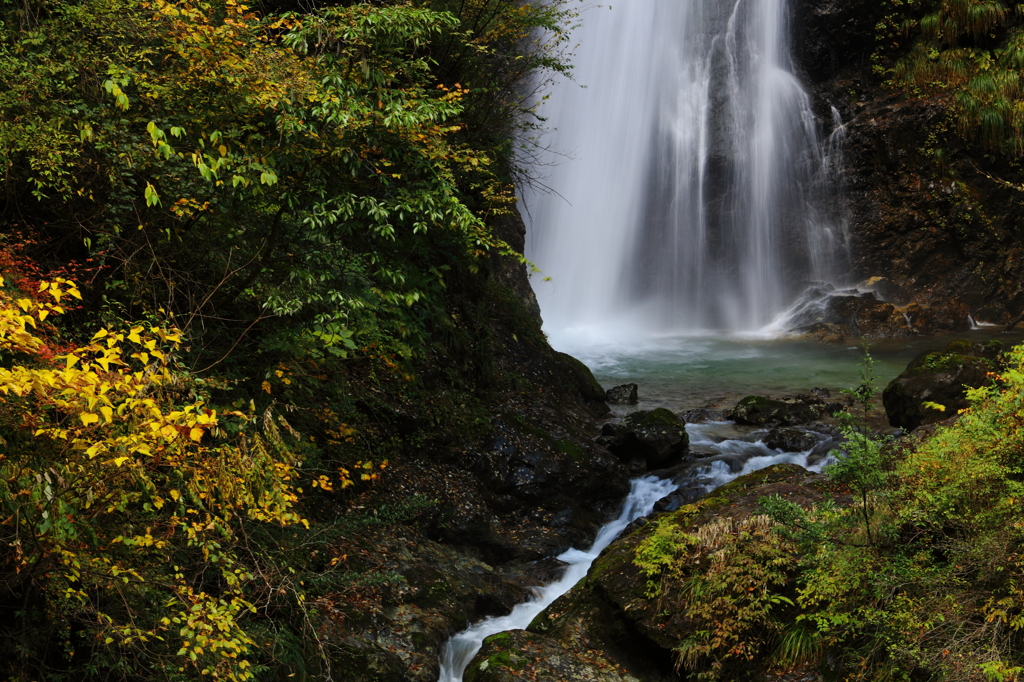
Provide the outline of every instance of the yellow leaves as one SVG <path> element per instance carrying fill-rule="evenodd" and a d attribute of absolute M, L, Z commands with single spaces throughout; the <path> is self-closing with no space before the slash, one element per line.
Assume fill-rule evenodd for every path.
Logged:
<path fill-rule="evenodd" d="M 312 487 L 316 488 L 318 487 L 328 492 L 333 492 L 333 485 L 329 478 L 325 475 L 321 475 L 312 481 Z"/>
<path fill-rule="evenodd" d="M 378 480 L 380 478 L 379 474 L 374 469 L 374 465 L 372 461 L 361 461 L 356 463 L 354 468 L 363 470 L 360 474 L 360 479 L 364 481 Z M 384 460 L 379 466 L 379 469 L 384 470 L 388 465 L 388 460 Z M 348 474 L 348 470 L 342 470 L 346 476 Z"/>
<path fill-rule="evenodd" d="M 215 597 L 192 591 L 183 577 L 172 587 L 178 605 L 150 631 L 102 623 L 97 639 L 118 647 L 168 636 L 172 621 L 182 626 L 182 650 L 210 669 L 211 679 L 252 679 L 242 658 L 253 643 L 234 620 L 254 607 L 239 597 L 242 585 L 252 577 L 232 570 L 230 554 L 221 546 L 231 546 L 232 521 L 240 517 L 277 524 L 305 523 L 294 511 L 297 457 L 285 442 L 295 432 L 279 416 L 266 412 L 261 419 L 230 411 L 222 418 L 240 425 L 238 430 L 216 428 L 220 416 L 201 399 L 183 400 L 182 382 L 195 391 L 200 384 L 189 382 L 187 371 L 175 365 L 172 353 L 182 339 L 179 330 L 137 325 L 126 331 L 99 330 L 90 341 L 54 358 L 43 335 L 29 329 L 34 317 L 51 323 L 63 311 L 56 306 L 24 297 L 20 302 L 0 288 L 0 347 L 8 361 L 0 369 L 0 394 L 26 396 L 26 401 L 6 401 L 9 427 L 32 433 L 38 442 L 30 456 L 15 447 L 0 457 L 8 482 L 27 492 L 8 501 L 18 508 L 5 514 L 13 537 L 36 537 L 25 557 L 36 560 L 43 551 L 62 558 L 50 570 L 74 577 L 73 553 L 89 532 L 98 540 L 89 546 L 90 572 L 124 583 L 126 592 L 155 576 L 149 569 L 160 562 L 154 551 L 179 541 L 200 547 L 211 571 L 222 571 L 227 587 Z M 154 521 L 144 534 L 113 538 L 110 530 L 141 509 Z M 120 564 L 106 551 L 118 541 L 144 557 L 132 568 L 130 563 Z M 56 301 L 73 296 L 71 283 L 59 283 L 58 294 L 39 297 Z M 330 491 L 332 482 L 324 476 L 316 485 Z M 24 564 L 20 548 L 13 545 L 16 563 Z M 186 500 L 202 501 L 200 509 L 188 509 Z M 20 354 L 29 354 L 33 361 L 19 364 Z M 246 434 L 229 439 L 227 432 Z M 128 357 L 131 348 L 144 351 Z"/>

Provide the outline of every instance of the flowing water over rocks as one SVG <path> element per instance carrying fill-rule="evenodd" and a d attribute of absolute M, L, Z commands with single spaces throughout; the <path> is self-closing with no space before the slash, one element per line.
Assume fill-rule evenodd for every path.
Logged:
<path fill-rule="evenodd" d="M 662 472 L 662 476 L 645 476 L 634 480 L 629 494 L 618 517 L 601 528 L 592 545 L 586 550 L 570 549 L 556 558 L 567 565 L 561 577 L 537 591 L 532 599 L 517 606 L 506 616 L 487 618 L 451 638 L 443 649 L 439 682 L 459 682 L 465 670 L 487 637 L 510 630 L 524 629 L 553 602 L 585 577 L 593 561 L 631 523 L 655 510 L 671 511 L 743 475 L 777 464 L 796 464 L 819 473 L 829 460 L 828 452 L 836 443 L 827 432 L 816 437 L 813 447 L 799 453 L 769 448 L 764 441 L 770 431 L 721 421 L 687 425 L 691 447 L 698 458 L 673 469 Z"/>

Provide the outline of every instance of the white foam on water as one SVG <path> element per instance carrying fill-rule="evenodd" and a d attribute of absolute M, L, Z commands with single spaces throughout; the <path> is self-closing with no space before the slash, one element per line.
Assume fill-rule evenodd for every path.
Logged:
<path fill-rule="evenodd" d="M 487 618 L 452 637 L 445 645 L 442 652 L 439 682 L 460 682 L 465 669 L 481 647 L 483 640 L 490 635 L 516 629 L 524 629 L 539 614 L 556 599 L 570 589 L 585 576 L 593 561 L 622 531 L 632 521 L 651 512 L 656 502 L 676 489 L 677 485 L 671 481 L 649 476 L 632 481 L 631 491 L 618 518 L 602 527 L 591 546 L 586 550 L 570 549 L 556 557 L 569 565 L 560 579 L 538 590 L 532 599 L 516 606 L 507 616 Z"/>
<path fill-rule="evenodd" d="M 759 441 L 754 442 L 720 437 L 734 428 L 731 422 L 711 422 L 702 424 L 688 424 L 687 429 L 692 447 L 698 445 L 712 448 L 725 459 L 715 459 L 677 479 L 660 479 L 650 475 L 631 481 L 631 490 L 618 517 L 601 528 L 591 546 L 587 550 L 570 549 L 556 557 L 569 566 L 557 581 L 536 590 L 533 598 L 517 606 L 506 616 L 486 618 L 454 636 L 444 645 L 441 656 L 439 682 L 461 682 L 463 673 L 480 649 L 485 638 L 506 631 L 526 628 L 541 612 L 585 577 L 593 561 L 633 520 L 651 514 L 657 501 L 677 490 L 682 484 L 710 491 L 743 475 L 780 463 L 795 463 L 817 473 L 832 460 L 829 456 L 809 465 L 812 450 L 794 453 L 772 450 Z"/>

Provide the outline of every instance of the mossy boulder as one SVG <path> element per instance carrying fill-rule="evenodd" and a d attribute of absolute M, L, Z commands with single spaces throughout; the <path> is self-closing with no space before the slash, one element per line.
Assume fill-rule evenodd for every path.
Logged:
<path fill-rule="evenodd" d="M 675 651 L 699 626 L 688 619 L 676 605 L 686 579 L 706 570 L 716 546 L 693 550 L 682 571 L 668 571 L 658 579 L 657 595 L 652 596 L 650 581 L 637 564 L 638 548 L 651 536 L 667 537 L 666 528 L 677 528 L 680 534 L 672 537 L 704 538 L 713 544 L 715 537 L 735 536 L 734 530 L 759 523 L 759 501 L 763 496 L 778 495 L 805 508 L 822 500 L 827 480 L 791 463 L 773 466 L 736 479 L 693 504 L 637 522 L 631 531 L 611 544 L 594 563 L 587 578 L 538 615 L 527 629 L 534 636 L 516 642 L 524 647 L 543 640 L 546 656 L 581 657 L 607 665 L 599 670 L 642 680 L 676 679 Z M 489 680 L 548 680 L 569 679 L 530 663 L 520 671 L 520 677 L 485 678 Z M 787 598 L 795 597 L 795 585 L 792 581 L 776 589 Z M 743 673 L 721 679 L 757 678 L 761 671 L 744 669 Z M 761 663 L 741 661 L 739 665 L 756 668 Z M 848 496 L 833 496 L 839 504 L 848 503 Z M 557 643 L 561 650 L 551 648 L 551 642 Z"/>
<path fill-rule="evenodd" d="M 648 469 L 665 467 L 680 463 L 689 446 L 689 440 L 684 421 L 665 407 L 647 411 L 638 411 L 626 417 L 621 424 L 607 424 L 602 432 L 606 437 L 607 447 L 622 460 L 642 460 Z"/>
<path fill-rule="evenodd" d="M 790 426 L 807 423 L 819 419 L 822 415 L 822 410 L 820 406 L 812 405 L 798 399 L 774 399 L 764 396 L 747 396 L 740 401 L 729 414 L 732 419 L 740 424 L 774 427 L 779 426 Z"/>
<path fill-rule="evenodd" d="M 767 447 L 786 452 L 803 452 L 813 449 L 819 441 L 819 436 L 815 433 L 792 427 L 782 427 L 774 429 L 765 436 L 764 442 Z"/>
<path fill-rule="evenodd" d="M 997 340 L 979 343 L 957 338 L 941 350 L 922 352 L 907 366 L 906 370 L 890 382 L 883 392 L 883 404 L 891 425 L 910 431 L 922 425 L 947 419 L 968 406 L 965 394 L 966 389 L 983 386 L 989 380 L 988 373 L 999 369 L 1004 344 Z M 925 406 L 925 402 L 943 405 L 944 410 Z"/>
<path fill-rule="evenodd" d="M 556 680 L 560 682 L 637 682 L 636 678 L 624 673 L 612 665 L 597 652 L 577 652 L 568 650 L 557 641 L 542 635 L 521 630 L 492 635 L 485 640 L 481 650 L 468 667 L 463 678 L 465 682 L 536 682 L 540 680 Z"/>
<path fill-rule="evenodd" d="M 556 352 L 556 356 L 561 362 L 571 382 L 570 390 L 575 389 L 586 402 L 594 416 L 601 417 L 611 412 L 606 403 L 606 393 L 589 368 L 581 361 L 565 353 Z"/>

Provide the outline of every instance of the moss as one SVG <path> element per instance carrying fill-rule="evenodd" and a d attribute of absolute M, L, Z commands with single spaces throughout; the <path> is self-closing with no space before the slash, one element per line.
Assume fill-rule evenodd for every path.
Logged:
<path fill-rule="evenodd" d="M 916 360 L 912 368 L 908 369 L 909 376 L 920 376 L 942 371 L 966 365 L 979 364 L 985 365 L 990 369 L 995 369 L 994 363 L 989 359 L 970 354 L 962 354 L 945 350 L 928 353 Z"/>
<path fill-rule="evenodd" d="M 604 401 L 606 396 L 604 390 L 600 384 L 594 377 L 590 369 L 583 363 L 579 360 L 565 353 L 556 354 L 571 371 L 575 387 L 585 399 L 596 401 Z"/>
<path fill-rule="evenodd" d="M 421 632 L 412 632 L 410 635 L 410 639 L 416 649 L 422 651 L 429 647 L 431 640 L 427 635 Z"/>
<path fill-rule="evenodd" d="M 585 454 L 582 448 L 574 442 L 568 439 L 561 439 L 556 442 L 556 447 L 558 451 L 571 457 L 573 460 L 578 462 L 583 460 Z"/>
<path fill-rule="evenodd" d="M 546 344 L 546 337 L 543 332 L 539 321 L 531 315 L 518 295 L 509 287 L 497 281 L 493 278 L 489 278 L 485 286 L 486 295 L 492 304 L 495 316 L 506 321 L 512 329 L 517 339 L 527 340 L 534 345 L 541 346 Z"/>
<path fill-rule="evenodd" d="M 740 477 L 716 489 L 711 495 L 715 497 L 726 497 L 760 485 L 779 482 L 787 480 L 796 474 L 805 474 L 807 471 L 795 464 L 783 463 L 773 465 Z"/>
<path fill-rule="evenodd" d="M 906 371 L 912 376 L 918 376 L 968 364 L 983 364 L 990 370 L 997 369 L 996 357 L 1006 349 L 1003 341 L 994 339 L 980 343 L 974 343 L 966 339 L 955 339 L 944 348 L 940 350 L 925 351 L 917 355 L 908 366 Z"/>
<path fill-rule="evenodd" d="M 509 668 L 513 670 L 519 670 L 523 667 L 517 659 L 513 657 L 511 653 L 507 651 L 502 651 L 488 657 L 489 667 L 502 667 Z"/>
<path fill-rule="evenodd" d="M 665 408 L 657 408 L 647 412 L 637 413 L 626 418 L 627 423 L 634 428 L 649 428 L 661 426 L 667 426 L 676 427 L 681 426 L 681 421 L 677 415 Z"/>
<path fill-rule="evenodd" d="M 993 339 L 984 342 L 981 344 L 984 350 L 990 353 L 996 354 L 1005 351 L 1006 345 L 1002 340 Z"/>
<path fill-rule="evenodd" d="M 770 409 L 776 401 L 774 401 L 764 396 L 747 396 L 740 401 L 736 406 L 736 410 L 745 409 L 752 409 L 758 411 L 762 411 Z"/>
<path fill-rule="evenodd" d="M 512 636 L 507 632 L 503 632 L 487 637 L 485 642 L 489 644 L 507 646 L 512 643 Z"/>
<path fill-rule="evenodd" d="M 955 339 L 948 344 L 944 350 L 945 352 L 949 352 L 963 354 L 973 354 L 973 344 L 969 341 L 965 339 Z"/>

